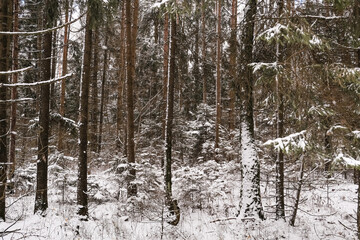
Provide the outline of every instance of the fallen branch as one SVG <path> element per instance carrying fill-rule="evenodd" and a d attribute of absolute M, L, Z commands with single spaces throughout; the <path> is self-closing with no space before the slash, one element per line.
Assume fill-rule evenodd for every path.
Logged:
<path fill-rule="evenodd" d="M 234 217 L 230 217 L 232 218 L 217 219 L 210 222 L 211 223 L 219 222 L 224 221 L 235 220 L 238 218 Z"/>

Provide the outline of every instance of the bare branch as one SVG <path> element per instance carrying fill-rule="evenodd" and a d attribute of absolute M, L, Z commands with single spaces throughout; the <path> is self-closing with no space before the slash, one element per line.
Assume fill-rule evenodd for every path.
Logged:
<path fill-rule="evenodd" d="M 43 85 L 50 84 L 55 82 L 60 81 L 67 78 L 72 76 L 73 75 L 72 73 L 61 77 L 48 80 L 44 81 L 37 82 L 33 83 L 25 83 L 7 84 L 0 84 L 0 87 L 30 87 Z"/>
<path fill-rule="evenodd" d="M 73 23 L 81 19 L 86 13 L 86 12 L 82 14 L 77 18 L 73 20 L 63 24 L 56 27 L 42 30 L 38 31 L 30 32 L 4 32 L 0 31 L 0 35 L 21 35 L 25 36 L 30 35 L 38 35 L 53 31 L 57 30 Z"/>
<path fill-rule="evenodd" d="M 30 66 L 25 68 L 9 71 L 0 71 L 0 75 L 9 75 L 11 74 L 23 72 L 28 70 L 32 68 L 32 66 Z"/>

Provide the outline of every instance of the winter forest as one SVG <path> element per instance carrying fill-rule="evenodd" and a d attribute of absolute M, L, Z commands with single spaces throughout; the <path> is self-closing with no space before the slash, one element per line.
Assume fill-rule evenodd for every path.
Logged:
<path fill-rule="evenodd" d="M 360 0 L 6 0 L 0 1 L 0 239 L 132 239 L 136 240 L 169 239 L 197 240 L 274 239 L 360 239 L 360 104 Z"/>

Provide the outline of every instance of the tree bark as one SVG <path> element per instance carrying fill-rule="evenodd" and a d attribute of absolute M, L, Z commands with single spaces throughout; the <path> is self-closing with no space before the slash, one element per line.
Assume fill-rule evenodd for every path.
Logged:
<path fill-rule="evenodd" d="M 90 144 L 90 148 L 92 152 L 96 152 L 97 150 L 97 146 L 98 140 L 97 136 L 98 124 L 98 88 L 97 83 L 99 64 L 99 30 L 97 26 L 93 34 L 93 60 L 92 76 L 91 83 L 91 90 L 90 121 Z"/>
<path fill-rule="evenodd" d="M 177 205 L 177 202 L 172 199 L 172 133 L 174 113 L 174 88 L 176 61 L 176 20 L 175 16 L 171 16 L 171 21 L 170 44 L 170 54 L 169 58 L 170 60 L 168 80 L 167 89 L 166 114 L 165 135 L 165 183 L 166 199 L 166 203 L 169 208 L 171 216 L 175 216 L 175 219 L 170 220 L 169 223 L 173 225 L 177 225 L 179 221 L 180 215 L 179 209 Z"/>
<path fill-rule="evenodd" d="M 117 138 L 116 142 L 118 151 L 121 152 L 122 146 L 123 145 L 125 145 L 125 149 L 127 148 L 126 144 L 122 144 L 121 137 L 122 139 L 121 132 L 121 131 L 123 123 L 123 90 L 126 76 L 125 59 L 125 49 L 126 45 L 125 32 L 125 2 L 123 1 L 121 13 L 121 23 L 120 44 L 120 52 L 118 60 L 119 70 L 118 92 L 117 103 Z"/>
<path fill-rule="evenodd" d="M 6 106 L 6 87 L 0 87 L 0 119 L 3 121 L 0 121 L 0 219 L 4 219 L 2 220 L 5 221 L 5 209 L 6 191 L 7 171 L 6 167 L 7 161 L 7 146 L 6 142 L 7 128 L 7 123 L 5 120 L 7 119 Z M 0 71 L 5 71 L 9 70 L 9 63 L 10 41 L 10 35 L 0 35 Z M 1 13 L 0 18 L 1 23 L 0 26 L 0 31 L 10 31 L 11 27 L 11 23 L 12 1 L 8 0 L 3 0 L 0 4 Z M 8 75 L 0 75 L 0 84 L 7 83 Z"/>
<path fill-rule="evenodd" d="M 164 39 L 163 66 L 163 124 L 163 129 L 162 133 L 163 139 L 165 139 L 166 117 L 166 102 L 168 87 L 167 89 L 168 76 L 168 72 L 169 52 L 169 34 L 168 30 L 169 26 L 169 14 L 165 12 L 164 27 Z M 162 158 L 161 163 L 161 167 L 165 166 L 164 165 L 164 161 Z"/>
<path fill-rule="evenodd" d="M 218 0 L 217 5 L 217 55 L 216 76 L 216 113 L 215 134 L 215 149 L 220 147 L 219 146 L 220 137 L 219 128 L 221 124 L 221 1 L 223 0 Z"/>
<path fill-rule="evenodd" d="M 17 116 L 16 112 L 17 108 L 17 104 L 15 100 L 11 104 L 11 108 L 10 131 L 10 135 L 9 158 L 10 164 L 9 178 L 12 179 L 16 166 L 16 128 Z M 19 50 L 18 39 L 18 35 L 14 35 L 13 40 L 13 70 L 19 69 L 18 60 Z M 19 12 L 19 0 L 14 0 L 14 16 L 13 31 L 16 32 L 19 30 L 19 18 L 18 20 Z M 17 99 L 17 88 L 15 87 L 11 89 L 11 99 L 13 100 Z M 15 84 L 18 82 L 18 74 L 16 73 L 12 75 L 12 83 Z"/>
<path fill-rule="evenodd" d="M 105 38 L 105 45 L 106 49 L 104 51 L 104 57 L 103 72 L 101 86 L 101 94 L 100 111 L 99 130 L 98 143 L 98 147 L 97 152 L 99 153 L 101 152 L 102 136 L 103 122 L 104 114 L 104 110 L 105 92 L 106 74 L 107 70 L 108 52 L 107 47 L 108 39 L 108 35 L 106 35 Z"/>
<path fill-rule="evenodd" d="M 90 25 L 92 18 L 90 10 L 89 9 L 86 17 L 85 40 L 84 47 L 83 64 L 82 69 L 80 98 L 79 121 L 80 126 L 79 129 L 79 151 L 78 172 L 77 195 L 77 203 L 79 208 L 77 213 L 81 216 L 82 219 L 87 220 L 88 214 L 88 206 L 87 183 L 87 155 L 88 133 L 88 108 L 89 92 L 89 88 L 91 73 L 91 68 L 92 36 L 93 32 Z"/>
<path fill-rule="evenodd" d="M 65 76 L 67 73 L 67 65 L 68 45 L 68 34 L 69 36 L 68 30 L 69 26 L 67 24 L 64 28 L 64 41 L 63 39 L 64 46 L 63 51 L 62 72 L 62 76 Z M 60 106 L 60 115 L 65 118 L 65 102 L 66 84 L 65 79 L 61 81 Z M 58 131 L 59 129 L 58 138 L 58 150 L 61 151 L 63 150 L 64 146 L 63 147 L 64 135 L 63 130 L 60 124 L 59 123 Z M 69 4 L 68 0 L 65 0 L 65 22 L 69 22 Z"/>
<path fill-rule="evenodd" d="M 276 219 L 281 219 L 285 220 L 284 194 L 284 155 L 282 149 L 278 149 L 275 162 L 276 174 Z M 283 124 L 284 120 L 284 110 L 283 87 L 283 76 L 279 73 L 277 73 L 276 77 L 276 87 L 275 91 L 276 101 L 276 138 L 282 138 L 284 135 L 284 128 Z M 284 48 L 278 43 L 276 43 L 276 60 L 278 64 L 283 64 L 285 56 L 284 55 Z M 280 19 L 283 15 L 284 5 L 284 0 L 278 0 L 278 14 Z"/>
<path fill-rule="evenodd" d="M 242 63 L 241 70 L 242 70 L 244 94 L 242 95 L 243 109 L 243 114 L 241 122 L 241 143 L 242 165 L 242 179 L 240 209 L 239 216 L 241 220 L 257 219 L 264 220 L 263 210 L 261 202 L 260 189 L 260 165 L 255 145 L 254 122 L 253 118 L 254 112 L 254 106 L 253 93 L 254 81 L 251 67 L 249 65 L 253 60 L 253 50 L 254 26 L 257 4 L 257 0 L 247 0 L 246 3 L 244 17 L 244 30 L 242 36 L 242 42 L 243 46 L 242 53 Z"/>
<path fill-rule="evenodd" d="M 135 154 L 134 131 L 134 91 L 133 89 L 135 68 L 134 64 L 136 39 L 137 38 L 133 39 L 134 35 L 132 34 L 137 31 L 132 28 L 132 24 L 136 18 L 137 12 L 135 7 L 133 16 L 134 18 L 132 20 L 131 7 L 131 0 L 126 0 L 125 4 L 126 20 L 126 44 L 127 48 L 126 57 L 127 67 L 126 71 L 127 75 L 127 130 L 128 128 L 127 137 L 127 158 L 129 166 L 128 184 L 127 189 L 128 197 L 132 197 L 137 195 L 137 186 L 134 182 L 136 178 L 135 161 Z M 136 0 L 134 6 L 138 6 L 138 1 Z"/>
<path fill-rule="evenodd" d="M 203 91 L 203 103 L 206 104 L 207 102 L 207 80 L 206 73 L 207 69 L 206 58 L 207 54 L 206 53 L 207 46 L 206 48 L 206 24 L 205 7 L 205 0 L 202 0 L 201 6 L 202 8 L 202 32 L 202 73 Z"/>
<path fill-rule="evenodd" d="M 296 218 L 298 208 L 300 200 L 300 195 L 303 182 L 304 168 L 305 163 L 304 160 L 304 155 L 302 155 L 301 158 L 300 174 L 299 178 L 298 185 L 296 192 L 295 202 L 292 215 L 289 224 L 291 225 L 289 226 L 294 226 Z"/>
<path fill-rule="evenodd" d="M 235 127 L 235 96 L 236 98 L 234 87 L 233 85 L 237 78 L 237 69 L 236 65 L 237 57 L 237 40 L 236 36 L 237 28 L 237 0 L 232 0 L 231 22 L 231 26 L 230 47 L 230 73 L 231 79 L 229 89 L 229 99 L 230 97 L 229 106 L 229 131 L 233 131 Z"/>
<path fill-rule="evenodd" d="M 41 85 L 40 96 L 39 132 L 38 141 L 38 148 L 37 171 L 37 180 L 34 212 L 37 213 L 44 214 L 44 213 L 48 207 L 47 190 L 48 166 L 48 154 L 49 132 L 49 118 L 50 90 L 50 86 L 47 84 Z M 43 51 L 41 66 L 42 74 L 42 81 L 51 79 L 51 65 L 52 43 L 52 32 L 46 32 L 43 37 L 42 47 Z M 56 3 L 52 0 L 45 0 L 44 18 L 43 16 L 44 24 L 44 28 L 51 28 L 54 22 L 54 16 L 49 9 L 53 7 Z"/>

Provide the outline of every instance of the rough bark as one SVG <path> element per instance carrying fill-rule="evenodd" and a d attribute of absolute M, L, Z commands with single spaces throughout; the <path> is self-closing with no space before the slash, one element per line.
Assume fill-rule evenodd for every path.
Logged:
<path fill-rule="evenodd" d="M 285 219 L 284 194 L 284 155 L 282 149 L 278 149 L 277 152 L 275 161 L 276 175 L 276 219 Z M 277 73 L 276 78 L 275 94 L 276 98 L 276 138 L 282 138 L 284 135 L 284 124 L 283 126 L 284 118 L 284 110 L 283 87 L 283 76 L 279 73 Z M 284 60 L 284 49 L 278 42 L 276 45 L 276 60 L 278 64 L 283 64 Z M 278 13 L 279 17 L 282 17 L 284 8 L 284 0 L 278 0 Z"/>
<path fill-rule="evenodd" d="M 10 137 L 9 156 L 10 168 L 9 175 L 10 180 L 14 173 L 16 165 L 16 128 L 17 116 L 16 111 L 17 107 L 17 103 L 15 101 L 11 103 L 11 108 L 10 131 Z M 18 60 L 19 50 L 18 39 L 18 35 L 14 35 L 13 40 L 13 70 L 19 69 Z M 18 17 L 19 13 L 19 0 L 14 0 L 14 9 L 13 7 L 14 14 L 13 31 L 16 32 L 19 30 L 19 21 Z M 15 87 L 11 89 L 11 99 L 13 100 L 17 99 L 17 88 Z M 12 75 L 12 83 L 15 84 L 18 82 L 18 74 L 16 73 Z"/>
<path fill-rule="evenodd" d="M 43 214 L 48 207 L 47 190 L 48 166 L 48 154 L 49 132 L 49 118 L 50 114 L 49 110 L 50 98 L 50 86 L 47 84 L 40 86 L 40 105 L 39 124 L 38 147 L 37 170 L 37 178 L 34 213 L 38 213 Z M 51 65 L 52 43 L 52 32 L 46 32 L 43 37 L 42 47 L 43 51 L 41 66 L 42 75 L 42 81 L 45 81 L 51 79 Z M 48 9 L 52 7 L 54 3 L 53 0 L 45 0 L 44 18 L 43 16 L 44 23 L 44 27 L 48 28 L 52 27 L 54 21 L 53 18 L 54 16 L 50 13 Z"/>
<path fill-rule="evenodd" d="M 102 136 L 104 112 L 105 91 L 106 75 L 107 70 L 108 52 L 107 48 L 106 48 L 104 52 L 104 59 L 103 70 L 101 86 L 101 91 L 100 110 L 99 128 L 98 143 L 98 147 L 97 152 L 99 153 L 101 152 Z M 105 40 L 105 47 L 107 47 L 108 35 L 106 35 Z"/>
<path fill-rule="evenodd" d="M 82 219 L 87 220 L 88 214 L 88 206 L 87 183 L 87 156 L 88 134 L 88 112 L 89 90 L 91 71 L 92 33 L 93 32 L 90 25 L 92 16 L 89 10 L 86 16 L 85 39 L 82 72 L 80 99 L 79 120 L 80 127 L 79 128 L 79 149 L 78 172 L 77 195 L 78 213 Z"/>
<path fill-rule="evenodd" d="M 253 93 L 254 81 L 251 67 L 249 65 L 253 59 L 254 22 L 255 18 L 257 4 L 257 0 L 248 0 L 246 3 L 244 17 L 244 28 L 242 36 L 243 49 L 242 50 L 242 65 L 241 67 L 243 79 L 243 93 L 242 97 L 243 107 L 243 115 L 241 121 L 241 138 L 242 170 L 242 180 L 240 207 L 240 211 L 239 216 L 241 220 L 260 219 L 264 219 L 263 210 L 261 202 L 260 189 L 260 165 L 255 145 L 254 124 L 253 116 L 254 112 Z"/>
<path fill-rule="evenodd" d="M 97 136 L 98 124 L 98 88 L 97 84 L 99 64 L 99 31 L 98 27 L 94 30 L 93 37 L 93 62 L 92 73 L 91 84 L 90 82 L 91 87 L 90 90 L 91 94 L 90 117 L 89 121 L 90 123 L 89 135 L 90 145 L 90 149 L 93 153 L 97 151 L 97 146 L 98 140 Z"/>
<path fill-rule="evenodd" d="M 6 106 L 6 87 L 0 87 L 0 119 L 3 119 L 0 122 L 0 219 L 3 219 L 5 222 L 5 205 L 6 195 L 5 195 L 7 176 L 6 177 L 7 149 L 6 140 L 7 126 L 7 122 L 3 120 L 7 119 Z M 0 35 L 0 71 L 5 71 L 9 70 L 9 60 L 10 42 L 10 36 L 4 35 Z M 1 25 L 0 23 L 0 31 L 10 31 L 11 27 L 11 20 L 12 2 L 9 0 L 4 0 L 0 2 L 1 15 L 0 16 Z M 0 75 L 0 83 L 6 83 L 8 76 L 6 75 Z"/>
<path fill-rule="evenodd" d="M 134 82 L 134 62 L 135 46 L 136 37 L 134 40 L 133 37 L 132 24 L 136 14 L 132 14 L 135 16 L 132 20 L 131 7 L 131 0 L 126 0 L 125 4 L 126 20 L 126 46 L 127 50 L 126 55 L 127 70 L 126 68 L 127 78 L 127 131 L 127 158 L 129 166 L 129 173 L 127 181 L 127 189 L 128 197 L 137 196 L 137 186 L 134 182 L 136 178 L 136 171 L 134 166 L 135 162 L 135 154 L 134 131 L 134 92 L 133 88 Z M 138 2 L 137 0 L 134 2 Z"/>
<path fill-rule="evenodd" d="M 206 25 L 205 6 L 205 0 L 202 0 L 201 7 L 202 7 L 201 11 L 202 17 L 201 15 L 202 23 L 202 30 L 201 28 L 202 34 L 202 73 L 203 91 L 203 103 L 206 104 L 207 102 L 207 81 L 206 72 L 207 68 L 206 61 L 206 51 L 207 47 L 206 42 Z"/>
<path fill-rule="evenodd" d="M 218 0 L 217 5 L 217 45 L 216 56 L 217 54 L 216 61 L 216 113 L 215 134 L 215 149 L 220 147 L 219 146 L 220 137 L 219 128 L 221 124 L 221 1 L 223 0 Z"/>
<path fill-rule="evenodd" d="M 68 30 L 69 26 L 67 24 L 64 28 L 64 37 L 63 44 L 64 44 L 62 60 L 62 76 L 65 76 L 67 73 L 67 65 L 68 45 L 68 34 L 69 36 Z M 65 117 L 65 102 L 66 84 L 65 79 L 61 81 L 60 106 L 60 113 L 62 117 Z M 62 130 L 60 123 L 58 129 L 59 130 L 58 137 L 58 151 L 62 151 L 64 147 L 63 146 L 64 137 L 63 128 Z M 69 22 L 69 4 L 68 0 L 66 0 L 65 3 L 65 22 Z"/>
<path fill-rule="evenodd" d="M 167 13 L 165 14 L 164 25 L 164 33 L 163 62 L 163 126 L 163 130 L 162 135 L 164 140 L 165 136 L 165 132 L 166 116 L 166 106 L 167 90 L 168 72 L 169 52 L 169 29 L 168 31 L 169 25 L 169 14 Z M 162 168 L 164 166 L 164 162 L 162 158 L 161 164 Z"/>
<path fill-rule="evenodd" d="M 300 200 L 300 195 L 303 182 L 304 168 L 305 161 L 304 160 L 304 155 L 302 155 L 301 158 L 300 174 L 299 175 L 298 185 L 297 187 L 295 201 L 293 209 L 293 212 L 291 218 L 289 222 L 290 226 L 294 226 L 296 218 L 298 208 Z"/>
<path fill-rule="evenodd" d="M 122 145 L 121 136 L 123 121 L 123 91 L 125 80 L 126 75 L 125 60 L 125 49 L 126 45 L 125 32 L 125 3 L 124 1 L 122 5 L 121 18 L 121 23 L 120 44 L 120 53 L 118 58 L 119 72 L 118 90 L 117 103 L 117 137 L 116 141 L 117 149 L 120 153 L 121 151 Z M 124 143 L 125 147 L 124 149 L 126 149 L 126 145 Z"/>
<path fill-rule="evenodd" d="M 171 21 L 170 44 L 170 53 L 169 58 L 170 62 L 169 66 L 169 70 L 167 89 L 166 113 L 165 136 L 165 183 L 166 199 L 166 203 L 169 208 L 171 216 L 175 216 L 175 219 L 170 220 L 169 223 L 173 225 L 177 225 L 179 221 L 180 216 L 180 212 L 176 201 L 173 200 L 172 195 L 172 133 L 174 113 L 174 91 L 175 79 L 176 42 L 176 20 L 175 16 L 171 16 Z"/>
<path fill-rule="evenodd" d="M 235 96 L 236 98 L 234 87 L 233 85 L 237 78 L 237 70 L 236 66 L 237 56 L 237 40 L 236 36 L 237 28 L 237 0 L 232 0 L 231 22 L 231 26 L 230 47 L 230 73 L 231 79 L 229 89 L 229 131 L 233 131 L 235 127 Z"/>

